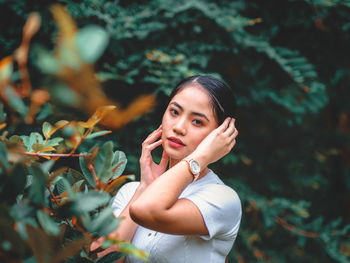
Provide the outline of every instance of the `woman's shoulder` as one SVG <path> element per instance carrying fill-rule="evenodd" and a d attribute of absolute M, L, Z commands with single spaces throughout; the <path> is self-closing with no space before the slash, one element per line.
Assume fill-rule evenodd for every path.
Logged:
<path fill-rule="evenodd" d="M 240 199 L 237 193 L 234 189 L 227 185 L 223 184 L 208 184 L 206 185 L 199 190 L 203 193 L 201 194 L 213 202 L 217 201 L 218 202 L 226 204 L 232 204 L 230 205 L 239 204 L 240 206 Z"/>

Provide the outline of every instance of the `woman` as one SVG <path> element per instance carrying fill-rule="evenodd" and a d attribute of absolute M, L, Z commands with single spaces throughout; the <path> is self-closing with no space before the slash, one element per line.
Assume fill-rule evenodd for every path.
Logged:
<path fill-rule="evenodd" d="M 229 153 L 235 144 L 238 132 L 234 125 L 235 101 L 230 88 L 212 76 L 204 76 L 200 75 L 190 77 L 179 83 L 172 92 L 169 104 L 164 114 L 160 127 L 148 136 L 142 145 L 142 154 L 140 159 L 141 181 L 125 184 L 116 195 L 113 205 L 115 216 L 124 218 L 113 236 L 121 240 L 132 242 L 136 247 L 150 253 L 149 262 L 164 263 L 168 262 L 175 263 L 217 263 L 224 262 L 227 255 L 232 247 L 238 231 L 241 217 L 241 205 L 238 197 L 234 190 L 224 184 L 207 166 Z M 153 162 L 151 153 L 154 148 L 163 146 L 162 158 L 159 164 Z M 131 256 L 127 256 L 117 262 L 142 262 Z M 104 251 L 101 255 L 111 252 L 114 248 L 110 248 Z"/>

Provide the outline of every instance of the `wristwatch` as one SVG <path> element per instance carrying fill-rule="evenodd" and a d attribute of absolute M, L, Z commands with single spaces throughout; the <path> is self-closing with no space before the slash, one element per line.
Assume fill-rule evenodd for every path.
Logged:
<path fill-rule="evenodd" d="M 196 160 L 192 159 L 182 159 L 187 162 L 189 170 L 192 173 L 193 177 L 193 182 L 197 180 L 200 174 L 200 167 L 199 163 Z"/>

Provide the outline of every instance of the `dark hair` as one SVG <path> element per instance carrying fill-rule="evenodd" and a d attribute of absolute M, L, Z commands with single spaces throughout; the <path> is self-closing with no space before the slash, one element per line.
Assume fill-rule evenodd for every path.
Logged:
<path fill-rule="evenodd" d="M 198 85 L 205 89 L 208 93 L 211 98 L 211 103 L 219 125 L 228 117 L 235 117 L 236 111 L 236 100 L 232 90 L 226 84 L 214 77 L 209 75 L 195 75 L 182 80 L 173 90 L 170 96 L 170 100 L 182 89 L 189 85 Z"/>

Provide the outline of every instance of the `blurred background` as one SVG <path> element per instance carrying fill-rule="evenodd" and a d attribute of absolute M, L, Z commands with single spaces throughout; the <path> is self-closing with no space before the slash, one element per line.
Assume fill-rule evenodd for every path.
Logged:
<path fill-rule="evenodd" d="M 242 222 L 238 237 L 229 256 L 229 262 L 350 262 L 350 60 L 350 0 L 277 0 L 263 1 L 153 0 L 145 1 L 77 0 L 45 1 L 1 0 L 0 5 L 0 59 L 0 80 L 12 83 L 10 88 L 1 89 L 1 103 L 7 113 L 7 129 L 10 134 L 26 134 L 40 130 L 44 119 L 53 122 L 60 120 L 85 120 L 101 105 L 117 105 L 117 111 L 105 118 L 101 127 L 113 130 L 111 134 L 83 142 L 77 150 L 84 151 L 96 143 L 113 140 L 118 150 L 125 152 L 128 162 L 125 173 L 139 175 L 138 159 L 141 151 L 141 144 L 148 134 L 158 127 L 171 90 L 181 79 L 194 74 L 211 74 L 227 82 L 236 94 L 238 109 L 236 119 L 239 136 L 234 150 L 211 168 L 240 195 L 243 207 Z M 31 12 L 36 12 L 37 17 L 24 27 Z M 73 159 L 69 165 L 78 166 Z M 59 8 L 56 3 L 61 4 L 66 9 Z M 155 158 L 159 160 L 160 150 Z"/>

